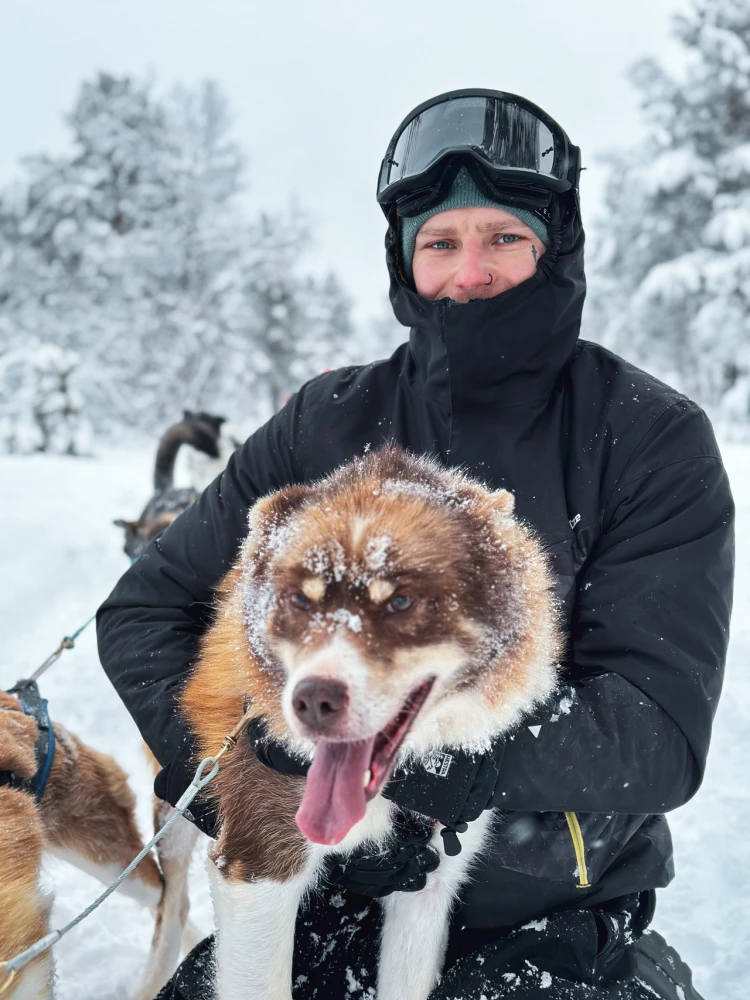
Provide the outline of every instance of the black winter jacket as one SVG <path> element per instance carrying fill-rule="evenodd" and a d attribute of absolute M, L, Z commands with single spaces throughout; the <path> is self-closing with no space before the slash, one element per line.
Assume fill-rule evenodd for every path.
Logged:
<path fill-rule="evenodd" d="M 325 374 L 307 384 L 236 452 L 223 473 L 128 571 L 98 613 L 101 662 L 164 770 L 159 782 L 173 801 L 186 787 L 193 768 L 191 739 L 175 703 L 211 617 L 213 588 L 230 567 L 246 529 L 248 508 L 262 495 L 290 483 L 311 481 L 388 440 L 467 470 L 493 488 L 506 487 L 516 495 L 516 511 L 542 534 L 553 558 L 570 637 L 558 702 L 519 729 L 504 747 L 493 804 L 498 810 L 490 850 L 463 896 L 457 918 L 468 929 L 508 925 L 564 907 L 592 904 L 667 884 L 672 876 L 672 848 L 664 814 L 692 797 L 702 779 L 727 648 L 733 566 L 733 503 L 710 423 L 698 405 L 599 346 L 578 339 L 584 295 L 583 236 L 577 211 L 558 212 L 551 228 L 552 245 L 532 279 L 494 298 L 465 304 L 426 300 L 404 284 L 394 259 L 395 233 L 387 241 L 393 307 L 411 338 L 387 360 Z"/>

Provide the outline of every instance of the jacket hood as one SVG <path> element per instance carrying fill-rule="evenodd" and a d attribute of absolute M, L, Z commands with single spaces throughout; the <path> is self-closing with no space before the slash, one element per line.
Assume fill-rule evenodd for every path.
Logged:
<path fill-rule="evenodd" d="M 449 389 L 453 412 L 487 406 L 515 405 L 548 397 L 560 371 L 573 352 L 579 333 L 586 288 L 583 257 L 584 236 L 577 199 L 553 200 L 550 228 L 551 247 L 540 259 L 536 274 L 521 284 L 494 297 L 460 304 L 449 299 L 429 300 L 408 286 L 400 271 L 397 254 L 398 234 L 392 225 L 385 237 L 391 301 L 397 321 L 410 328 L 409 353 L 427 391 Z"/>

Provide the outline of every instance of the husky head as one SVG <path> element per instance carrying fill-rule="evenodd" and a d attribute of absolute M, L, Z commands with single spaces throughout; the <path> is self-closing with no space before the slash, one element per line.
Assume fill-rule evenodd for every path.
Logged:
<path fill-rule="evenodd" d="M 277 738 L 316 749 L 298 822 L 307 839 L 338 844 L 386 781 L 400 752 L 408 754 L 451 745 L 479 749 L 553 689 L 559 637 L 548 568 L 540 545 L 529 529 L 513 517 L 513 496 L 504 490 L 492 492 L 457 472 L 390 447 L 350 464 L 316 485 L 291 487 L 260 500 L 250 515 L 250 532 L 240 559 L 235 617 L 241 615 L 249 653 L 248 693 L 256 699 Z"/>

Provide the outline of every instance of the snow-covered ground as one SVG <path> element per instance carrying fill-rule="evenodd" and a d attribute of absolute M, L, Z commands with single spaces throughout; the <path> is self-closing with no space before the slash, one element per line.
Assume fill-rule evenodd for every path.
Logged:
<path fill-rule="evenodd" d="M 149 490 L 151 455 L 147 451 L 106 453 L 95 459 L 0 457 L 0 517 L 3 557 L 0 585 L 0 689 L 33 671 L 65 634 L 69 634 L 89 617 L 126 567 L 119 530 L 110 524 L 114 517 L 136 517 Z M 671 816 L 678 878 L 661 895 L 655 924 L 693 967 L 697 986 L 707 1000 L 746 1000 L 750 975 L 750 711 L 750 459 L 750 446 L 727 445 L 724 451 L 738 507 L 737 587 L 728 676 L 718 715 L 705 784 L 693 801 Z M 42 691 L 49 700 L 53 716 L 99 750 L 113 754 L 129 773 L 139 797 L 139 816 L 144 833 L 150 830 L 150 778 L 137 731 L 98 665 L 93 625 L 43 679 Z M 95 914 L 56 947 L 60 1000 L 124 1000 L 137 982 L 150 943 L 151 919 L 138 905 L 116 894 Z M 57 892 L 52 925 L 60 927 L 99 893 L 100 884 L 64 864 L 50 861 L 45 872 Z M 200 858 L 196 855 L 192 877 L 193 917 L 207 933 L 212 923 L 210 900 Z"/>

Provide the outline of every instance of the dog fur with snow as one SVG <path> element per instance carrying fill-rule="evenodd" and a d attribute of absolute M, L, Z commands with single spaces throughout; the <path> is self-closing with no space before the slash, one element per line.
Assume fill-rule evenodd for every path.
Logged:
<path fill-rule="evenodd" d="M 312 762 L 307 778 L 283 776 L 262 766 L 244 740 L 226 760 L 211 788 L 220 805 L 221 831 L 210 865 L 217 924 L 217 997 L 222 1000 L 290 1000 L 294 928 L 299 903 L 316 883 L 325 854 L 351 852 L 365 841 L 383 845 L 390 836 L 394 806 L 379 794 L 397 762 L 445 748 L 482 749 L 554 690 L 560 635 L 547 560 L 533 531 L 513 517 L 513 497 L 506 491 L 491 492 L 458 472 L 389 447 L 354 462 L 313 486 L 292 486 L 260 500 L 250 512 L 250 532 L 236 564 L 221 585 L 215 622 L 203 640 L 201 656 L 181 702 L 204 755 L 213 754 L 240 718 L 247 698 L 275 737 Z M 385 897 L 377 993 L 379 1000 L 426 1000 L 442 968 L 451 906 L 486 838 L 491 812 L 485 812 L 461 837 L 463 851 L 456 857 L 445 856 L 437 823 L 431 841 L 442 857 L 425 890 Z"/>
<path fill-rule="evenodd" d="M 132 860 L 144 846 L 135 819 L 135 799 L 124 772 L 111 757 L 96 751 L 55 722 L 55 752 L 48 781 L 40 802 L 22 789 L 0 786 L 0 962 L 14 956 L 48 933 L 51 898 L 43 889 L 40 880 L 41 853 L 45 850 L 109 884 Z M 19 778 L 30 779 L 38 769 L 34 749 L 38 733 L 36 720 L 24 713 L 16 697 L 0 691 L 0 770 L 14 772 Z M 10 1000 L 44 1000 L 53 996 L 54 972 L 52 954 L 49 950 L 23 968 L 5 996 Z M 163 895 L 162 876 L 152 856 L 148 855 L 119 890 L 157 912 Z M 144 995 L 152 997 L 151 987 L 162 985 L 152 980 Z M 6 983 L 0 971 L 0 988 Z"/>

